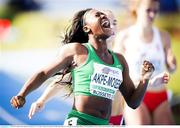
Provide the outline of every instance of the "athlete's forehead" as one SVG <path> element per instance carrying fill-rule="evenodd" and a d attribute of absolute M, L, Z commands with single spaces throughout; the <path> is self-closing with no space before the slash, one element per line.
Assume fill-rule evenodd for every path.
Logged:
<path fill-rule="evenodd" d="M 116 19 L 112 11 L 108 10 L 102 10 L 102 11 L 107 17 L 108 18 L 111 20 L 116 20 Z"/>
<path fill-rule="evenodd" d="M 140 3 L 141 7 L 148 8 L 154 8 L 158 9 L 159 7 L 159 2 L 154 0 L 155 1 L 151 0 L 143 0 L 141 4 Z"/>
<path fill-rule="evenodd" d="M 89 15 L 94 13 L 99 12 L 99 10 L 93 9 L 92 9 L 88 11 L 87 10 L 86 15 Z"/>
<path fill-rule="evenodd" d="M 101 13 L 105 14 L 99 10 L 95 9 L 92 9 L 88 11 L 84 14 L 84 18 L 95 16 L 95 14 L 99 14 L 97 13 L 101 14 L 103 14 Z"/>

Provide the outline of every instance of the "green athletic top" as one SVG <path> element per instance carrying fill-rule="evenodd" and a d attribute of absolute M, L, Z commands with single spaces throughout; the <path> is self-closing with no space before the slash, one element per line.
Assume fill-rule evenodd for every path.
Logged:
<path fill-rule="evenodd" d="M 85 46 L 88 50 L 88 56 L 84 64 L 76 68 L 71 71 L 72 75 L 73 85 L 73 89 L 74 95 L 80 95 L 95 96 L 99 96 L 105 98 L 107 98 L 113 100 L 116 92 L 121 84 L 123 80 L 122 75 L 123 68 L 122 64 L 120 64 L 118 59 L 116 55 L 111 51 L 108 51 L 112 54 L 114 63 L 111 65 L 104 62 L 99 58 L 90 43 L 86 43 Z"/>

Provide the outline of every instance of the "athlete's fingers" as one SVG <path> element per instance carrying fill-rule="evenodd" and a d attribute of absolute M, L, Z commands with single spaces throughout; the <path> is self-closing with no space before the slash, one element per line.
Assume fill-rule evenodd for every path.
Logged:
<path fill-rule="evenodd" d="M 30 108 L 28 116 L 30 120 L 32 117 L 32 113 L 31 115 L 32 111 L 32 109 L 33 109 L 31 104 L 31 108 Z"/>
<path fill-rule="evenodd" d="M 15 107 L 14 102 L 13 104 L 14 100 L 13 102 L 14 98 L 13 96 L 10 101 L 11 106 L 14 107 Z"/>
<path fill-rule="evenodd" d="M 17 97 L 16 102 L 19 109 L 22 105 L 23 105 L 19 98 Z"/>
<path fill-rule="evenodd" d="M 169 80 L 169 77 L 168 76 L 164 76 L 163 79 L 165 80 Z"/>
<path fill-rule="evenodd" d="M 164 73 L 163 77 L 169 77 L 169 74 L 165 73 Z"/>
<path fill-rule="evenodd" d="M 150 72 L 154 70 L 154 68 L 153 64 L 146 60 L 143 62 L 143 67 L 146 72 L 149 72 L 150 70 Z"/>
<path fill-rule="evenodd" d="M 34 103 L 31 105 L 31 107 L 29 111 L 29 116 L 28 114 L 29 119 L 31 119 L 33 115 L 33 112 L 35 108 Z"/>
<path fill-rule="evenodd" d="M 165 77 L 163 80 L 163 82 L 167 84 L 169 81 L 169 79 Z"/>
<path fill-rule="evenodd" d="M 11 104 L 14 108 L 18 108 L 17 97 L 15 95 L 11 100 Z"/>
<path fill-rule="evenodd" d="M 142 78 L 146 79 L 150 79 L 150 78 L 152 75 L 154 71 L 154 67 L 152 63 L 148 61 L 145 60 L 142 65 L 141 73 L 142 77 Z"/>
<path fill-rule="evenodd" d="M 19 108 L 23 107 L 23 106 L 25 103 L 25 98 L 21 96 L 13 96 L 11 100 L 10 101 L 11 105 L 15 108 L 19 109 Z"/>
<path fill-rule="evenodd" d="M 29 111 L 29 115 L 28 115 L 30 119 L 31 119 L 34 114 L 38 111 L 39 111 L 44 107 L 44 103 L 42 102 L 37 101 L 33 103 L 32 103 L 31 107 Z"/>
<path fill-rule="evenodd" d="M 40 105 L 39 107 L 38 103 L 34 103 L 34 106 L 32 110 L 32 116 L 38 111 L 40 110 Z"/>
<path fill-rule="evenodd" d="M 169 81 L 170 79 L 170 75 L 166 76 L 168 77 L 164 77 L 167 78 Z"/>
<path fill-rule="evenodd" d="M 37 104 L 35 104 L 33 109 L 32 112 L 32 117 L 34 115 L 37 110 Z"/>
<path fill-rule="evenodd" d="M 164 83 L 168 84 L 167 83 L 169 82 L 170 78 L 170 77 L 169 73 L 165 72 L 163 78 Z"/>
<path fill-rule="evenodd" d="M 17 96 L 18 105 L 20 105 L 18 107 L 20 108 L 21 106 L 22 108 L 25 103 L 26 102 L 25 97 L 21 96 Z"/>
<path fill-rule="evenodd" d="M 164 80 L 164 84 L 167 84 L 169 82 L 166 80 Z"/>

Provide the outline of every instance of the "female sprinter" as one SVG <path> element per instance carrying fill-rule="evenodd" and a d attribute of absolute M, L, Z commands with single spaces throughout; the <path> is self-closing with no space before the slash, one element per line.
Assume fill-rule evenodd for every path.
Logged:
<path fill-rule="evenodd" d="M 159 9 L 159 0 L 133 0 L 133 13 L 136 17 L 136 21 L 135 24 L 117 34 L 115 41 L 114 51 L 118 52 L 123 54 L 126 59 L 130 69 L 130 75 L 135 84 L 142 77 L 138 75 L 140 72 L 140 68 L 141 68 L 139 64 L 145 59 L 149 60 L 154 65 L 156 70 L 154 74 L 152 79 L 150 80 L 148 88 L 143 101 L 140 106 L 135 110 L 129 109 L 131 108 L 126 107 L 124 113 L 126 124 L 172 124 L 174 123 L 171 111 L 169 101 L 168 103 L 167 90 L 165 85 L 169 80 L 169 73 L 165 72 L 167 67 L 169 72 L 174 72 L 176 69 L 176 60 L 172 52 L 170 38 L 168 33 L 164 31 L 160 31 L 157 27 L 153 26 L 153 23 Z"/>
<path fill-rule="evenodd" d="M 58 77 L 51 83 L 50 83 L 44 92 L 39 99 L 34 102 L 34 104 L 33 102 L 29 111 L 29 118 L 31 119 L 34 114 L 38 111 L 42 110 L 47 102 L 58 93 L 63 89 L 65 88 L 64 92 L 65 91 L 70 91 L 65 95 L 69 97 L 72 91 L 71 82 L 72 82 L 71 75 L 69 72 L 68 74 L 66 70 L 64 73 L 64 76 L 62 76 L 63 72 L 59 72 L 59 75 L 55 75 Z M 111 118 L 110 116 L 109 123 L 112 125 L 118 125 L 122 124 L 123 118 L 122 119 L 123 107 L 123 101 L 124 101 L 122 96 L 121 95 L 120 91 L 117 91 L 114 98 L 112 105 Z M 111 27 L 116 34 L 117 28 L 117 20 L 116 20 L 114 15 L 113 14 L 110 10 L 102 10 L 103 13 L 105 13 L 110 21 Z M 107 47 L 110 49 L 112 49 L 112 44 L 114 40 L 115 35 L 110 37 L 109 36 L 107 43 Z M 68 85 L 69 86 L 64 86 L 64 85 Z"/>

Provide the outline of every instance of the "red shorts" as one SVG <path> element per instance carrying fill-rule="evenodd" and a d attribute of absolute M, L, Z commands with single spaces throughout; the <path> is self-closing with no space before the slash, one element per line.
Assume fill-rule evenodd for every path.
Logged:
<path fill-rule="evenodd" d="M 119 115 L 115 116 L 111 116 L 109 120 L 109 123 L 112 125 L 121 125 L 123 121 L 123 115 Z"/>
<path fill-rule="evenodd" d="M 163 102 L 167 100 L 168 100 L 168 98 L 166 90 L 165 90 L 161 92 L 146 92 L 143 100 L 144 104 L 146 105 L 148 109 L 151 113 Z"/>

